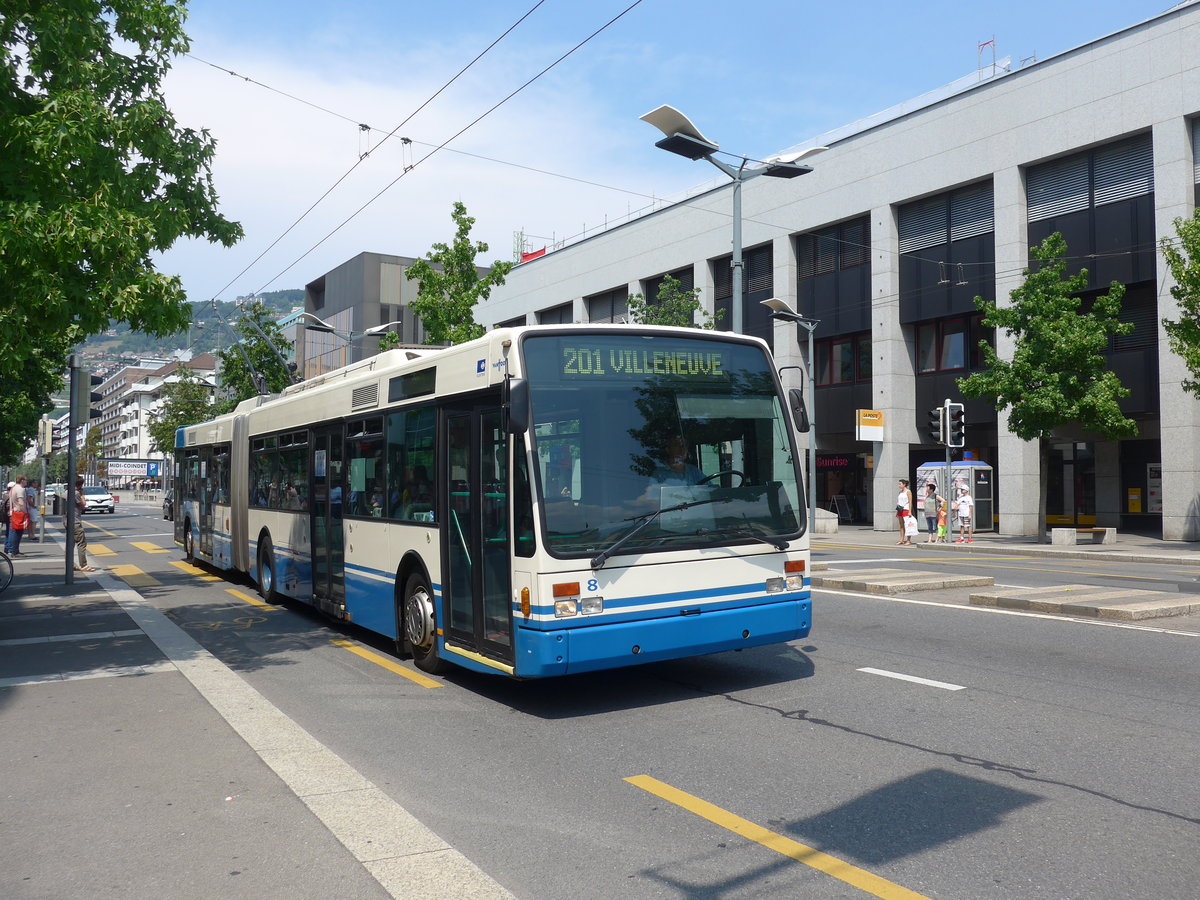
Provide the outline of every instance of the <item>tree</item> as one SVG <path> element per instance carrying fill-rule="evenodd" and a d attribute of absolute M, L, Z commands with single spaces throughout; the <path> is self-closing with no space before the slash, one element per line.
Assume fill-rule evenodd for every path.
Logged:
<path fill-rule="evenodd" d="M 152 449 L 165 453 L 174 453 L 176 431 L 180 427 L 206 421 L 215 415 L 212 387 L 189 367 L 181 365 L 175 372 L 179 380 L 164 384 L 160 392 L 161 404 L 148 415 L 148 429 L 152 443 Z"/>
<path fill-rule="evenodd" d="M 0 420 L 0 457 L 31 439 L 51 393 L 59 388 L 69 351 L 88 336 L 105 330 L 111 322 L 126 322 L 138 330 L 162 337 L 186 327 L 190 313 L 179 277 L 157 272 L 151 258 L 183 237 L 203 237 L 230 247 L 243 235 L 239 225 L 220 216 L 210 170 L 215 147 L 208 133 L 180 127 L 164 101 L 161 84 L 173 57 L 188 51 L 184 2 L 93 0 L 5 0 L 0 18 L 0 251 L 4 262 L 0 269 L 0 347 L 0 379 L 10 396 Z"/>
<path fill-rule="evenodd" d="M 975 305 L 984 314 L 983 325 L 1000 329 L 1015 341 L 1012 360 L 1002 360 L 987 341 L 979 342 L 987 368 L 957 381 L 963 396 L 988 398 L 999 412 L 1009 408 L 1008 427 L 1022 441 L 1039 441 L 1040 480 L 1038 541 L 1046 542 L 1045 524 L 1049 460 L 1049 441 L 1055 429 L 1072 423 L 1110 439 L 1136 435 L 1137 423 L 1121 414 L 1118 400 L 1130 393 L 1110 369 L 1104 356 L 1110 335 L 1130 334 L 1134 325 L 1118 321 L 1124 286 L 1113 281 L 1107 294 L 1095 298 L 1090 312 L 1081 312 L 1080 293 L 1088 284 L 1086 269 L 1072 277 L 1063 277 L 1067 266 L 1065 241 L 1057 231 L 1029 252 L 1037 264 L 1024 271 L 1025 281 L 1010 293 L 1012 304 L 1003 308 L 976 296 Z"/>
<path fill-rule="evenodd" d="M 242 306 L 242 315 L 233 327 L 237 341 L 218 352 L 221 386 L 228 395 L 228 399 L 216 407 L 217 412 L 228 411 L 242 401 L 261 393 L 254 374 L 262 375 L 263 387 L 267 393 L 278 393 L 292 383 L 291 371 L 280 358 L 278 350 L 287 343 L 273 315 L 263 304 L 256 301 Z"/>
<path fill-rule="evenodd" d="M 1174 282 L 1169 292 L 1178 304 L 1181 317 L 1175 321 L 1164 317 L 1163 322 L 1171 350 L 1181 357 L 1192 377 L 1182 381 L 1182 388 L 1200 398 L 1200 209 L 1197 209 L 1190 220 L 1176 218 L 1174 224 L 1178 239 L 1178 248 L 1169 237 L 1162 238 L 1160 245 Z"/>
<path fill-rule="evenodd" d="M 460 343 L 482 335 L 485 330 L 474 321 L 473 309 L 479 302 L 487 299 L 492 288 L 503 283 L 514 263 L 506 261 L 494 261 L 486 274 L 481 275 L 475 263 L 477 255 L 488 252 L 488 245 L 483 242 L 472 243 L 469 236 L 476 219 L 467 215 L 465 204 L 455 201 L 451 215 L 456 225 L 456 235 L 452 244 L 434 243 L 425 259 L 419 260 L 407 268 L 407 277 L 418 282 L 418 297 L 409 305 L 424 325 L 427 344 Z"/>
<path fill-rule="evenodd" d="M 699 289 L 684 290 L 679 280 L 667 274 L 658 290 L 655 302 L 648 302 L 641 293 L 632 294 L 627 301 L 631 321 L 641 324 L 699 328 L 713 331 L 724 315 L 724 310 L 718 310 L 714 317 L 702 309 L 699 299 Z M 700 323 L 696 322 L 697 313 L 700 317 Z"/>

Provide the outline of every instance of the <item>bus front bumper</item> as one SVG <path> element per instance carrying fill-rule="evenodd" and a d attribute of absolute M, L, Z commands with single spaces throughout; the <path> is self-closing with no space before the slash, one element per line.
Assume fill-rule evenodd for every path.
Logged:
<path fill-rule="evenodd" d="M 516 677 L 535 678 L 585 672 L 785 642 L 807 637 L 811 626 L 811 600 L 805 597 L 759 606 L 719 610 L 623 623 L 587 625 L 548 631 L 522 629 L 516 666 Z"/>

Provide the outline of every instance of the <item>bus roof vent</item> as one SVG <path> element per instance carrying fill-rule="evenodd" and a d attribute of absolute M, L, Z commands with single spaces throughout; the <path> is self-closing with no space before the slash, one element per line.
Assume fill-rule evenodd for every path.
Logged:
<path fill-rule="evenodd" d="M 351 400 L 351 408 L 355 411 L 374 407 L 378 405 L 378 382 L 358 387 L 353 389 Z"/>

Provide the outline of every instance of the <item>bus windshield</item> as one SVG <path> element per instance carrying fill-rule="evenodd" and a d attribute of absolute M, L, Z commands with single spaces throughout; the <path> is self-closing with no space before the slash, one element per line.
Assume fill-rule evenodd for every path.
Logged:
<path fill-rule="evenodd" d="M 609 552 L 619 542 L 619 554 L 761 541 L 776 544 L 801 533 L 805 525 L 791 432 L 780 402 L 769 357 L 759 346 L 709 337 L 643 333 L 631 328 L 628 335 L 611 333 L 528 335 L 521 344 L 530 390 L 542 529 L 546 548 L 554 555 L 568 557 Z"/>

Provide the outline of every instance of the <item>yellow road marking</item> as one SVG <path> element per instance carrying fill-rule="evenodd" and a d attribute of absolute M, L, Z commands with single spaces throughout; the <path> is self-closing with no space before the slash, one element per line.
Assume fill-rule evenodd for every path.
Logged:
<path fill-rule="evenodd" d="M 428 688 L 442 687 L 441 683 L 409 669 L 394 660 L 368 650 L 343 639 L 333 639 L 332 643 L 362 658 L 410 680 L 419 685 Z"/>
<path fill-rule="evenodd" d="M 217 581 L 221 580 L 219 576 L 209 574 L 206 571 L 184 561 L 178 560 L 173 560 L 169 563 L 187 574 L 195 576 L 204 581 Z"/>
<path fill-rule="evenodd" d="M 166 553 L 171 552 L 168 550 L 160 547 L 150 542 L 132 541 L 132 546 L 151 554 Z"/>
<path fill-rule="evenodd" d="M 115 556 L 117 552 L 102 544 L 89 543 L 87 547 L 87 553 L 97 556 Z"/>
<path fill-rule="evenodd" d="M 87 527 L 93 528 L 108 536 L 115 538 L 119 537 L 119 535 L 89 521 L 81 521 L 81 524 Z"/>
<path fill-rule="evenodd" d="M 108 569 L 112 574 L 125 580 L 127 584 L 133 587 L 149 586 L 162 584 L 157 579 L 133 565 L 117 565 Z"/>
<path fill-rule="evenodd" d="M 228 588 L 226 592 L 258 608 L 271 611 L 275 611 L 275 607 L 259 599 L 236 589 Z"/>
<path fill-rule="evenodd" d="M 646 775 L 637 775 L 623 780 L 741 836 L 884 900 L 928 900 L 928 898 L 830 855 L 792 840 Z"/>

